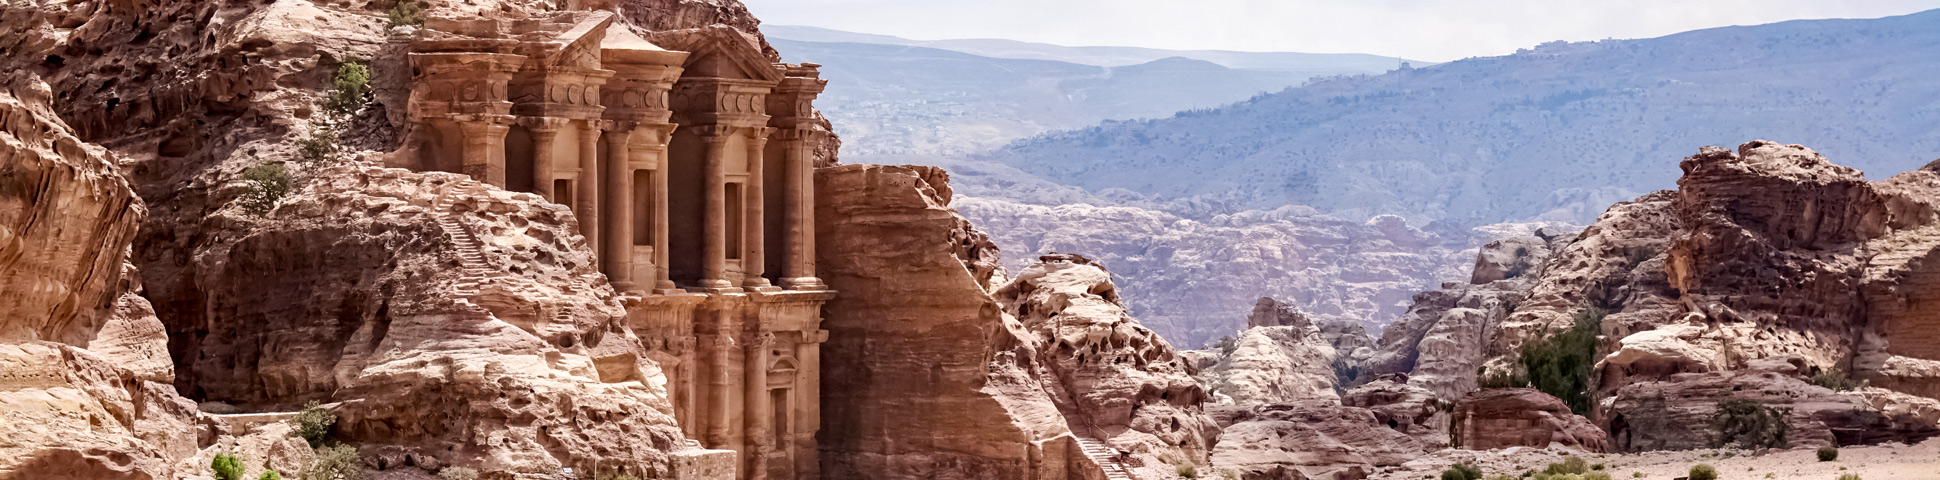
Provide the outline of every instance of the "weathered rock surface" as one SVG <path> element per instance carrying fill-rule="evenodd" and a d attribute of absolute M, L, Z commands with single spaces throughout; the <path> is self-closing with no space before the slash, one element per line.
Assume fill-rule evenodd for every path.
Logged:
<path fill-rule="evenodd" d="M 1406 373 L 1408 383 L 1426 388 L 1452 403 L 1478 387 L 1477 368 L 1488 357 L 1485 349 L 1497 336 L 1503 320 L 1529 295 L 1552 252 L 1570 244 L 1570 238 L 1538 230 L 1538 234 L 1509 237 L 1489 243 L 1479 251 L 1472 277 L 1483 282 L 1474 284 L 1448 283 L 1441 290 L 1418 293 L 1407 314 L 1384 331 L 1377 351 L 1357 365 L 1363 376 Z"/>
<path fill-rule="evenodd" d="M 942 170 L 926 167 L 847 165 L 817 170 L 817 208 L 819 272 L 830 287 L 844 293 L 828 303 L 823 327 L 831 332 L 823 348 L 821 469 L 825 476 L 844 478 L 926 478 L 944 474 L 967 479 L 1076 479 L 1087 464 L 1058 406 L 1039 378 L 1047 373 L 1031 335 L 1022 324 L 1004 316 L 1002 307 L 988 293 L 995 265 L 995 247 L 947 207 L 948 191 Z"/>
<path fill-rule="evenodd" d="M 144 208 L 106 150 L 80 140 L 51 112 L 47 86 L 29 74 L 0 81 L 0 161 L 0 225 L 0 413 L 0 478 L 71 479 L 168 479 L 180 471 L 176 461 L 198 451 L 202 437 L 193 403 L 179 396 L 167 382 L 173 374 L 160 324 L 148 311 L 124 262 Z"/>
<path fill-rule="evenodd" d="M 1293 306 L 1281 303 L 1269 297 L 1261 297 L 1247 323 L 1252 327 L 1239 334 L 1230 352 L 1223 352 L 1215 364 L 1201 371 L 1200 376 L 1221 402 L 1247 406 L 1270 403 L 1281 403 L 1310 398 L 1339 399 L 1336 387 L 1340 384 L 1335 367 L 1339 355 L 1330 339 L 1322 333 L 1321 329 Z M 1354 343 L 1363 342 L 1342 333 L 1331 339 Z"/>
<path fill-rule="evenodd" d="M 1208 395 L 1191 376 L 1189 366 L 1166 341 L 1128 315 L 1119 300 L 1109 272 L 1080 256 L 1045 256 L 1040 263 L 1025 269 L 992 294 L 1008 313 L 1030 331 L 1040 356 L 1038 362 L 1048 367 L 1053 377 L 1045 379 L 1046 388 L 1060 404 L 1075 432 L 1082 436 L 1094 435 L 1117 448 L 1152 459 L 1184 457 L 1199 462 L 1219 430 L 1200 408 Z"/>
<path fill-rule="evenodd" d="M 1892 441 L 1912 444 L 1940 434 L 1933 421 L 1931 402 L 1896 397 L 1890 392 L 1839 393 L 1785 373 L 1754 370 L 1677 374 L 1664 381 L 1646 381 L 1623 386 L 1605 409 L 1603 422 L 1611 433 L 1612 447 L 1619 451 L 1680 450 L 1718 446 L 1722 441 L 1712 419 L 1720 401 L 1743 399 L 1785 411 L 1784 420 L 1790 427 L 1787 440 L 1795 447 L 1863 445 Z"/>
<path fill-rule="evenodd" d="M 129 378 L 177 385 L 194 399 L 228 401 L 249 412 L 293 409 L 305 400 L 341 400 L 337 438 L 360 446 L 369 466 L 382 469 L 458 465 L 509 473 L 557 472 L 559 468 L 621 465 L 649 476 L 667 472 L 671 453 L 686 448 L 663 390 L 665 380 L 625 320 L 621 301 L 599 273 L 569 211 L 533 197 L 462 184 L 460 176 L 375 168 L 395 148 L 410 72 L 404 59 L 410 27 L 388 28 L 384 13 L 395 1 L 277 2 L 260 4 L 29 1 L 0 10 L 0 47 L 9 53 L 1 66 L 43 73 L 60 99 L 54 109 L 86 139 L 103 143 L 127 166 L 134 188 L 151 207 L 131 258 L 142 276 L 118 284 L 128 240 L 65 272 L 93 271 L 76 300 L 105 308 L 94 318 L 58 320 L 96 327 L 74 342 L 125 366 Z M 621 8 L 628 28 L 672 29 L 726 24 L 759 41 L 758 22 L 735 0 L 511 2 L 491 1 L 426 4 L 428 16 L 519 15 L 553 9 Z M 370 59 L 374 100 L 343 129 L 342 153 L 321 162 L 297 162 L 297 143 L 316 124 L 317 102 L 337 65 L 351 58 Z M 235 201 L 245 190 L 244 169 L 284 161 L 297 188 L 266 216 L 247 215 Z M 76 222 L 89 221 L 83 210 L 111 211 L 135 196 L 123 187 L 63 203 Z M 63 234 L 101 237 L 29 245 L 76 245 L 135 234 L 139 206 L 94 233 L 72 227 Z M 54 158 L 89 154 L 85 145 L 67 141 Z M 66 177 L 93 175 L 91 168 L 77 168 Z M 75 328 L 41 325 L 16 332 Z M 45 252 L 25 258 L 73 259 Z"/>
<path fill-rule="evenodd" d="M 1292 478 L 1363 478 L 1376 467 L 1398 466 L 1421 455 L 1424 447 L 1415 437 L 1386 427 L 1372 410 L 1342 405 L 1332 399 L 1312 399 L 1288 403 L 1261 405 L 1236 414 L 1231 425 L 1226 427 L 1213 453 L 1213 463 L 1221 469 L 1238 471 L 1241 478 L 1281 479 Z"/>
<path fill-rule="evenodd" d="M 1609 451 L 1609 436 L 1591 421 L 1574 413 L 1559 399 L 1531 388 L 1509 388 L 1505 389 L 1484 389 L 1467 394 L 1454 409 L 1455 443 L 1462 448 L 1482 450 L 1520 446 L 1546 448 L 1554 444 L 1594 452 Z"/>
<path fill-rule="evenodd" d="M 1342 405 L 1369 409 L 1375 416 L 1377 423 L 1415 438 L 1425 450 L 1432 451 L 1451 446 L 1449 407 L 1454 403 L 1443 400 L 1430 390 L 1407 383 L 1398 383 L 1387 380 L 1377 380 L 1344 392 L 1341 397 Z"/>
<path fill-rule="evenodd" d="M 1124 313 L 1106 271 L 1078 257 L 1048 258 L 998 287 L 995 247 L 950 208 L 946 175 L 932 167 L 845 165 L 818 170 L 818 227 L 829 233 L 817 238 L 821 272 L 831 287 L 845 293 L 828 304 L 826 327 L 832 334 L 823 351 L 824 393 L 823 472 L 847 478 L 923 478 L 942 474 L 951 478 L 1028 479 L 1094 478 L 1105 471 L 1079 449 L 1078 438 L 1095 439 L 1149 466 L 1165 466 L 1162 457 L 1202 463 L 1217 428 L 1199 408 L 1206 395 L 1190 376 L 1187 361 L 1155 334 Z"/>

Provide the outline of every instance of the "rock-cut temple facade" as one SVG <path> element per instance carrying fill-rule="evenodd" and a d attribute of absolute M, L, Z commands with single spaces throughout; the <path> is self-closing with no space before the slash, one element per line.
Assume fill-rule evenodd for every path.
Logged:
<path fill-rule="evenodd" d="M 431 19 L 412 47 L 411 129 L 406 138 L 408 168 L 462 173 L 507 190 L 529 192 L 570 207 L 610 282 L 627 295 L 628 321 L 666 373 L 675 415 L 687 436 L 710 449 L 737 451 L 739 479 L 818 479 L 815 438 L 819 425 L 819 345 L 828 338 L 819 318 L 822 304 L 834 295 L 815 274 L 812 150 L 829 133 L 811 104 L 825 85 L 813 64 L 774 64 L 753 39 L 725 26 L 635 35 L 609 12 L 566 12 L 530 19 Z"/>

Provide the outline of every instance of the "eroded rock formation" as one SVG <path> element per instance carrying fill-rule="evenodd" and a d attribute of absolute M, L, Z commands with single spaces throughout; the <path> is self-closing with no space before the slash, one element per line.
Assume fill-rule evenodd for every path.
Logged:
<path fill-rule="evenodd" d="M 167 337 L 139 294 L 139 282 L 127 261 L 128 246 L 145 211 L 109 151 L 80 140 L 51 110 L 49 88 L 32 75 L 12 75 L 0 84 L 0 185 L 0 259 L 0 412 L 0 478 L 167 480 L 180 471 L 176 461 L 198 451 L 205 436 L 193 403 L 178 395 L 171 385 L 173 367 L 165 360 Z"/>
<path fill-rule="evenodd" d="M 1574 414 L 1560 399 L 1530 388 L 1482 389 L 1469 393 L 1457 404 L 1453 413 L 1455 443 L 1463 448 L 1481 450 L 1521 446 L 1543 448 L 1557 445 L 1595 452 L 1609 451 L 1609 436 L 1598 426 L 1581 416 Z"/>
<path fill-rule="evenodd" d="M 825 280 L 843 295 L 829 302 L 827 323 L 832 339 L 825 347 L 823 473 L 846 478 L 921 478 L 1036 479 L 1095 478 L 1114 468 L 1170 469 L 1165 460 L 1201 463 L 1217 427 L 1199 409 L 1205 394 L 1189 375 L 1188 365 L 1168 344 L 1124 314 L 1106 271 L 1076 257 L 1049 258 L 1000 286 L 995 247 L 947 207 L 950 194 L 943 171 L 930 167 L 847 165 L 818 170 L 818 223 L 826 232 L 817 245 Z M 1124 450 L 1132 466 L 1108 454 L 1088 458 L 1080 442 Z"/>

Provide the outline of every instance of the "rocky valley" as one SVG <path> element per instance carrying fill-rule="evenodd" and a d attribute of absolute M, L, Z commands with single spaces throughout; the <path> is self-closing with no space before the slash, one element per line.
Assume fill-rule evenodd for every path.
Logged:
<path fill-rule="evenodd" d="M 747 7 L 733 0 L 76 2 L 14 0 L 0 15 L 0 295 L 0 480 L 916 479 L 1013 480 L 1467 478 L 1464 468 L 1513 477 L 1669 476 L 1698 461 L 1801 475 L 1834 471 L 1802 460 L 1828 448 L 1866 478 L 1935 478 L 1940 395 L 1940 162 L 1877 181 L 1801 146 L 1759 141 L 1684 157 L 1677 186 L 1614 205 L 1583 229 L 1558 222 L 1414 225 L 1394 214 L 1350 222 L 1304 206 L 1254 212 L 1211 198 L 1160 198 L 1063 186 L 987 163 L 889 165 L 858 162 L 819 103 L 836 67 L 786 60 Z"/>

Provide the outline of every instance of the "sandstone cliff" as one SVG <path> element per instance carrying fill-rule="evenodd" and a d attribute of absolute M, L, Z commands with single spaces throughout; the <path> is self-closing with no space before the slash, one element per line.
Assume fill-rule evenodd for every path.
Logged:
<path fill-rule="evenodd" d="M 166 355 L 167 337 L 139 294 L 139 283 L 126 263 L 128 246 L 145 211 L 109 151 L 80 140 L 51 112 L 49 88 L 31 75 L 8 77 L 0 94 L 0 185 L 0 249 L 0 388 L 0 478 L 95 479 L 165 479 L 179 472 L 177 460 L 197 452 L 209 431 L 199 427 L 195 407 L 168 384 L 174 373 Z"/>
<path fill-rule="evenodd" d="M 828 304 L 824 326 L 832 333 L 823 353 L 823 473 L 844 478 L 923 478 L 1030 479 L 1101 478 L 1107 471 L 1129 467 L 1100 447 L 1126 450 L 1133 464 L 1170 470 L 1166 462 L 1201 463 L 1216 429 L 1198 408 L 1205 395 L 1190 378 L 1187 365 L 1164 341 L 1126 315 L 1103 268 L 1063 258 L 1029 268 L 1007 284 L 997 271 L 995 247 L 947 206 L 950 194 L 943 171 L 930 167 L 847 165 L 818 170 L 818 252 L 825 281 L 844 294 Z"/>

